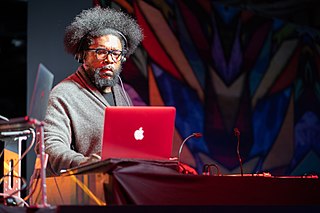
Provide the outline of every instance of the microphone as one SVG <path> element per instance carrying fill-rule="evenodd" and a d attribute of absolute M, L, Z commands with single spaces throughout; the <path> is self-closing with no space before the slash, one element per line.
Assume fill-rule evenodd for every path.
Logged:
<path fill-rule="evenodd" d="M 238 136 L 236 137 L 240 136 L 240 132 L 238 128 L 234 128 L 234 132 L 235 136 Z"/>
<path fill-rule="evenodd" d="M 239 151 L 240 143 L 240 132 L 238 128 L 234 128 L 234 133 L 237 138 L 237 153 L 240 166 L 241 177 L 242 175 L 243 177 L 243 173 L 242 160 L 240 154 L 240 149 Z"/>
<path fill-rule="evenodd" d="M 180 162 L 180 156 L 185 143 L 191 138 L 193 137 L 197 138 L 201 138 L 202 136 L 202 134 L 200 133 L 192 133 L 192 134 L 185 138 L 180 146 L 180 148 L 178 154 L 178 162 Z"/>

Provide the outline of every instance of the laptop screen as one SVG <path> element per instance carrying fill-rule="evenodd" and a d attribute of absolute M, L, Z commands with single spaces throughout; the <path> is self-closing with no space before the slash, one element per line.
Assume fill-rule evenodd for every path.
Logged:
<path fill-rule="evenodd" d="M 105 110 L 105 115 L 103 136 L 102 151 L 101 156 L 103 160 L 110 158 L 144 159 L 151 160 L 168 160 L 171 156 L 172 146 L 175 124 L 175 117 L 176 111 L 175 107 L 169 106 L 146 106 L 122 107 L 118 106 L 116 107 L 107 107 Z"/>
<path fill-rule="evenodd" d="M 47 67 L 40 63 L 38 67 L 38 69 L 33 91 L 29 106 L 29 111 L 28 116 L 32 118 L 34 118 L 40 121 L 43 121 L 45 116 L 48 104 L 49 95 L 52 88 L 54 76 L 48 69 Z"/>

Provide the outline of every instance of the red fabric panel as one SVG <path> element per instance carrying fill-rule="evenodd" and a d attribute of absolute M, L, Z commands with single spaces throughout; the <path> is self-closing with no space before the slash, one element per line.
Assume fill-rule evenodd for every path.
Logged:
<path fill-rule="evenodd" d="M 172 62 L 159 43 L 155 35 L 154 35 L 147 22 L 144 18 L 136 3 L 135 2 L 134 9 L 135 7 L 135 12 L 138 24 L 140 25 L 143 30 L 145 36 L 143 42 L 142 40 L 142 44 L 144 48 L 147 52 L 148 54 L 157 65 L 161 67 L 168 72 L 173 76 L 179 80 L 183 80 L 183 79 L 177 69 Z"/>

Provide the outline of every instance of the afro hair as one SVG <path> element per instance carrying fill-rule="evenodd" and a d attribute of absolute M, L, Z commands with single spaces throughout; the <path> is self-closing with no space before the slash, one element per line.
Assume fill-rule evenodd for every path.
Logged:
<path fill-rule="evenodd" d="M 83 11 L 75 17 L 73 21 L 70 25 L 66 27 L 64 39 L 64 45 L 66 52 L 75 55 L 79 52 L 81 46 L 84 38 L 90 36 L 94 37 L 97 36 L 101 36 L 105 35 L 104 33 L 108 32 L 108 29 L 118 31 L 122 37 L 124 34 L 127 44 L 127 50 L 126 55 L 128 56 L 132 54 L 143 39 L 143 34 L 142 30 L 135 20 L 127 14 L 118 10 L 113 9 L 109 8 L 102 8 L 99 6 L 97 6 Z"/>

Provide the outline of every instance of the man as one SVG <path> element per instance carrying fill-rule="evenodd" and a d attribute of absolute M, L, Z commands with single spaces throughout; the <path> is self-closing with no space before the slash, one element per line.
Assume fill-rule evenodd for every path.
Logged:
<path fill-rule="evenodd" d="M 100 159 L 101 143 L 105 108 L 111 106 L 129 106 L 133 104 L 124 90 L 119 74 L 121 73 L 122 65 L 128 56 L 132 54 L 141 42 L 143 38 L 143 33 L 141 29 L 133 18 L 123 12 L 108 8 L 95 7 L 81 12 L 66 29 L 65 33 L 64 42 L 66 52 L 72 54 L 81 64 L 75 72 L 55 86 L 51 92 L 46 117 L 44 121 L 44 135 L 45 151 L 48 155 L 47 176 L 59 175 L 61 170 L 73 167 Z"/>

